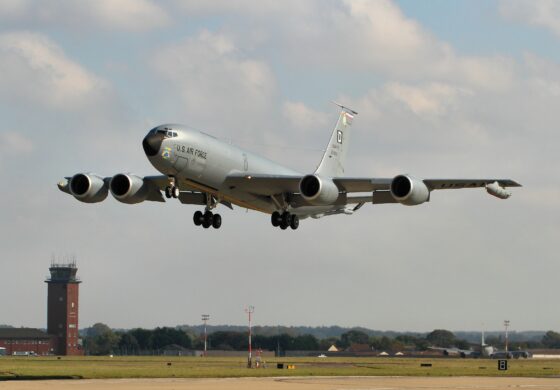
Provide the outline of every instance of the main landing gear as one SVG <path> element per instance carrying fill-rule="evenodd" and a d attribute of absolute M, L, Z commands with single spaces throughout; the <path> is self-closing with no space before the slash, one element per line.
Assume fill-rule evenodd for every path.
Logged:
<path fill-rule="evenodd" d="M 200 211 L 196 211 L 193 216 L 193 221 L 195 225 L 200 226 L 206 229 L 211 226 L 216 229 L 218 229 L 221 227 L 222 221 L 220 214 L 213 214 L 210 210 L 206 210 L 204 213 Z"/>
<path fill-rule="evenodd" d="M 299 217 L 286 211 L 282 213 L 276 211 L 271 214 L 271 222 L 274 227 L 280 227 L 283 231 L 290 227 L 294 230 L 299 227 Z"/>
<path fill-rule="evenodd" d="M 215 208 L 219 204 L 219 199 L 215 198 L 212 195 L 208 194 L 206 196 L 206 201 L 207 205 L 204 213 L 201 211 L 196 211 L 193 216 L 193 221 L 196 226 L 201 226 L 206 229 L 211 226 L 216 229 L 218 229 L 221 227 L 222 221 L 220 214 L 213 214 L 211 210 Z"/>

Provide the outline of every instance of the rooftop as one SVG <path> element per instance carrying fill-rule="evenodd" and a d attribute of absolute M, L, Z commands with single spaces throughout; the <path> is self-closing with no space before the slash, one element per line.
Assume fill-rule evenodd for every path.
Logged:
<path fill-rule="evenodd" d="M 32 328 L 0 328 L 0 339 L 47 339 L 52 337 L 40 329 Z"/>

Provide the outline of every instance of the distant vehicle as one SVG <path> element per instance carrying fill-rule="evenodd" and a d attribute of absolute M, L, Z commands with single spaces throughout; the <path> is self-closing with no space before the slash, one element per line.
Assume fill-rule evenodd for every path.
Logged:
<path fill-rule="evenodd" d="M 193 216 L 194 225 L 219 229 L 223 221 L 220 215 L 212 211 L 221 204 L 233 210 L 233 205 L 266 213 L 271 215 L 271 225 L 283 229 L 298 229 L 300 218 L 318 218 L 338 214 L 352 214 L 366 204 L 377 204 L 396 203 L 412 206 L 428 202 L 432 191 L 441 190 L 483 187 L 491 195 L 501 199 L 508 199 L 512 193 L 505 188 L 522 186 L 513 180 L 496 178 L 454 179 L 420 179 L 407 174 L 401 174 L 394 177 L 346 177 L 344 168 L 349 145 L 350 127 L 356 112 L 340 105 L 341 110 L 339 118 L 322 159 L 315 171 L 307 174 L 298 172 L 236 147 L 207 134 L 182 125 L 168 124 L 158 126 L 149 131 L 142 143 L 147 159 L 162 175 L 141 177 L 130 173 L 120 173 L 110 177 L 103 177 L 89 173 L 78 173 L 57 183 L 60 190 L 73 196 L 81 202 L 94 203 L 103 201 L 110 192 L 116 200 L 126 204 L 134 204 L 146 201 L 164 202 L 162 190 L 167 198 L 177 198 L 181 203 L 204 206 L 204 212 L 198 209 Z"/>
<path fill-rule="evenodd" d="M 14 351 L 12 355 L 15 356 L 37 356 L 37 354 L 33 351 Z"/>
<path fill-rule="evenodd" d="M 0 347 L 0 356 L 5 356 L 6 354 L 6 348 L 2 347 Z"/>
<path fill-rule="evenodd" d="M 462 358 L 480 358 L 482 357 L 496 359 L 529 358 L 533 355 L 528 351 L 519 350 L 517 351 L 499 351 L 494 347 L 485 343 L 484 332 L 482 332 L 481 339 L 481 344 L 474 349 L 472 348 L 467 350 L 454 347 L 445 348 L 437 347 L 430 347 L 430 349 L 442 351 L 445 356 L 458 356 Z"/>

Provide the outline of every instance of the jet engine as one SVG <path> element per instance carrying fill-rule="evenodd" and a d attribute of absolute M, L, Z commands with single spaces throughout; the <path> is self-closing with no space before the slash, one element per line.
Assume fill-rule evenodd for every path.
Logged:
<path fill-rule="evenodd" d="M 86 174 L 82 173 L 77 173 L 69 180 L 69 192 L 79 201 L 87 203 L 96 203 L 105 200 L 108 194 L 108 189 L 104 179 L 96 175 L 90 173 Z"/>
<path fill-rule="evenodd" d="M 308 202 L 314 205 L 329 205 L 334 203 L 337 199 L 339 195 L 339 190 L 332 180 L 322 178 L 316 175 L 311 174 L 303 177 L 300 182 L 299 187 L 302 197 Z"/>
<path fill-rule="evenodd" d="M 429 190 L 423 181 L 408 175 L 398 175 L 391 181 L 390 191 L 393 197 L 401 204 L 409 206 L 419 205 L 429 200 L 430 194 Z"/>
<path fill-rule="evenodd" d="M 486 185 L 486 190 L 489 194 L 501 199 L 508 199 L 512 194 L 511 192 L 500 186 L 498 182 L 497 181 Z"/>
<path fill-rule="evenodd" d="M 147 198 L 149 188 L 142 178 L 131 174 L 117 174 L 111 178 L 109 186 L 111 193 L 115 199 L 123 203 L 130 204 L 134 204 L 142 202 Z"/>

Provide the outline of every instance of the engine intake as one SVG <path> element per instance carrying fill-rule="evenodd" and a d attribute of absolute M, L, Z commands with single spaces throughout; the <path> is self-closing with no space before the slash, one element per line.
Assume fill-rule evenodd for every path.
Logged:
<path fill-rule="evenodd" d="M 93 174 L 78 173 L 71 178 L 69 184 L 69 192 L 79 201 L 87 203 L 97 203 L 105 200 L 108 194 L 108 188 L 103 178 Z"/>
<path fill-rule="evenodd" d="M 148 186 L 143 179 L 135 175 L 129 174 L 124 174 L 116 174 L 111 180 L 109 186 L 111 193 L 115 199 L 123 203 L 130 204 L 136 204 L 145 201 L 148 195 Z"/>
<path fill-rule="evenodd" d="M 337 199 L 339 195 L 339 190 L 332 180 L 322 178 L 316 175 L 306 175 L 301 180 L 299 186 L 300 192 L 303 198 L 308 202 L 314 205 L 326 205 L 333 204 Z"/>
<path fill-rule="evenodd" d="M 401 204 L 411 206 L 421 204 L 429 200 L 430 194 L 429 190 L 423 181 L 408 175 L 398 175 L 393 180 L 390 187 L 390 191 L 393 197 Z"/>

